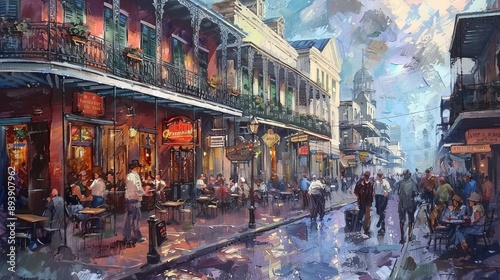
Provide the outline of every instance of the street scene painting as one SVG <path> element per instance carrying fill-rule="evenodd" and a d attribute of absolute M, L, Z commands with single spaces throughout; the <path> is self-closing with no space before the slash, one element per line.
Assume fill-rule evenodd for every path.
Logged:
<path fill-rule="evenodd" d="M 0 256 L 0 279 L 450 279 L 496 279 L 500 277 L 499 214 L 500 114 L 500 1 L 494 0 L 105 0 L 0 0 Z"/>

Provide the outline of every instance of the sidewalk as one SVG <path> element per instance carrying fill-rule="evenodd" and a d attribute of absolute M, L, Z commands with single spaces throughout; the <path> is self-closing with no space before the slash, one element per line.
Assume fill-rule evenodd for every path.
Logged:
<path fill-rule="evenodd" d="M 123 239 L 122 230 L 124 219 L 124 215 L 117 215 L 116 230 L 116 237 L 108 226 L 103 241 L 102 249 L 99 253 L 98 238 L 91 238 L 86 241 L 87 247 L 83 248 L 83 240 L 72 234 L 73 230 L 72 225 L 68 225 L 66 246 L 57 247 L 62 243 L 56 233 L 51 245 L 42 247 L 34 252 L 24 249 L 18 250 L 16 272 L 11 279 L 29 278 L 48 279 L 121 279 L 155 271 L 164 271 L 175 265 L 255 235 L 308 216 L 310 212 L 301 210 L 301 201 L 292 199 L 275 203 L 272 199 L 266 204 L 260 205 L 256 202 L 256 229 L 248 229 L 249 214 L 248 207 L 233 209 L 223 215 L 219 212 L 215 218 L 194 218 L 194 225 L 187 215 L 180 225 L 167 225 L 167 240 L 157 250 L 160 255 L 160 263 L 155 265 L 149 265 L 146 258 L 149 248 L 148 224 L 146 220 L 152 215 L 155 215 L 155 211 L 143 212 L 141 226 L 141 231 L 148 240 L 137 244 L 133 247 L 124 247 L 121 241 Z M 331 199 L 326 201 L 326 207 L 327 211 L 355 201 L 354 195 L 339 191 L 332 193 Z M 0 264 L 0 271 L 7 271 L 4 264 Z M 197 209 L 193 209 L 193 214 L 197 214 Z"/>
<path fill-rule="evenodd" d="M 495 235 L 491 238 L 491 242 L 490 246 L 485 246 L 480 240 L 477 246 L 474 256 L 459 253 L 455 250 L 450 250 L 446 248 L 445 242 L 434 250 L 434 239 L 429 247 L 429 229 L 427 225 L 427 218 L 423 210 L 425 206 L 421 206 L 418 210 L 417 218 L 413 232 L 415 239 L 405 244 L 402 250 L 401 256 L 398 260 L 391 275 L 391 279 L 498 279 L 500 274 L 500 249 L 499 245 L 500 235 L 500 230 L 495 230 Z M 498 216 L 495 212 L 493 226 L 498 229 Z M 496 207 L 494 204 L 490 207 Z"/>

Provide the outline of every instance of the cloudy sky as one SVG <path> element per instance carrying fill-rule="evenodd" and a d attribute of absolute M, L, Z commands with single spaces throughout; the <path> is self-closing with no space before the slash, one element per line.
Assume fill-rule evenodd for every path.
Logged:
<path fill-rule="evenodd" d="M 282 16 L 286 24 L 286 39 L 291 40 L 336 37 L 343 60 L 341 76 L 341 96 L 342 100 L 351 99 L 352 78 L 361 67 L 363 52 L 365 66 L 372 74 L 376 82 L 378 119 L 388 124 L 400 124 L 402 129 L 402 144 L 409 157 L 409 167 L 425 168 L 433 163 L 423 160 L 432 156 L 437 144 L 436 124 L 440 122 L 439 115 L 440 97 L 450 95 L 450 85 L 456 73 L 450 67 L 448 51 L 453 30 L 456 13 L 485 11 L 493 0 L 266 0 L 266 18 Z M 429 138 L 425 141 L 423 134 L 424 129 L 429 132 Z M 218 0 L 204 0 L 208 5 Z"/>

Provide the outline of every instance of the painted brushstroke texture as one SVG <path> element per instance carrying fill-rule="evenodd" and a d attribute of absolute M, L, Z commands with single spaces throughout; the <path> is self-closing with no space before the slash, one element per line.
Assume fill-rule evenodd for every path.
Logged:
<path fill-rule="evenodd" d="M 448 51 L 453 30 L 456 13 L 485 11 L 489 0 L 481 0 L 314 0 L 303 1 L 293 0 L 266 0 L 266 18 L 282 16 L 286 21 L 286 39 L 293 40 L 332 37 L 337 38 L 342 58 L 341 87 L 341 99 L 346 100 L 352 98 L 352 87 L 354 74 L 361 68 L 363 54 L 365 66 L 373 76 L 377 92 L 376 97 L 378 107 L 377 118 L 389 124 L 401 124 L 403 149 L 408 153 L 410 167 L 430 166 L 432 162 L 425 162 L 426 157 L 424 150 L 429 150 L 431 155 L 436 145 L 436 125 L 439 121 L 439 111 L 440 97 L 450 95 L 450 85 L 457 73 L 450 66 Z M 423 129 L 428 130 L 431 147 L 423 147 Z M 217 0 L 204 0 L 209 5 Z"/>

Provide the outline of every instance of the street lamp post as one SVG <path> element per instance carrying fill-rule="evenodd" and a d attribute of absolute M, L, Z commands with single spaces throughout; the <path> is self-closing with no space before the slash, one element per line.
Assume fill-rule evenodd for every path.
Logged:
<path fill-rule="evenodd" d="M 255 211 L 254 188 L 255 181 L 254 176 L 254 160 L 255 156 L 254 152 L 255 138 L 256 133 L 258 132 L 259 124 L 258 120 L 254 117 L 250 117 L 252 118 L 248 124 L 249 131 L 251 132 L 252 136 L 252 147 L 251 170 L 251 177 L 250 198 L 251 204 L 249 210 L 249 228 L 254 229 L 256 228 L 255 215 Z"/>

